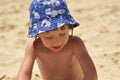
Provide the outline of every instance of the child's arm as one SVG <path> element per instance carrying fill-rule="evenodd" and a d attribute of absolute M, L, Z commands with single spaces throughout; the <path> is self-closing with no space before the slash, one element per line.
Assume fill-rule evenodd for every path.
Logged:
<path fill-rule="evenodd" d="M 32 71 L 34 63 L 35 57 L 34 51 L 32 50 L 34 50 L 33 45 L 33 41 L 32 41 L 27 45 L 24 58 L 19 71 L 17 76 L 17 80 L 31 80 Z"/>
<path fill-rule="evenodd" d="M 93 62 L 89 55 L 83 42 L 80 38 L 76 37 L 75 36 L 73 40 L 74 50 L 75 54 L 81 66 L 84 76 L 83 80 L 97 80 L 97 73 Z"/>

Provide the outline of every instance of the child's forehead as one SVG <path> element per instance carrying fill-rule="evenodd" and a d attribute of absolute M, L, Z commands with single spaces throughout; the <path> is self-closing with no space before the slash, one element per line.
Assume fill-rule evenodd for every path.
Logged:
<path fill-rule="evenodd" d="M 61 30 L 61 32 L 58 28 L 57 30 L 53 30 L 48 32 L 44 32 L 39 35 L 46 36 L 53 35 L 54 34 L 62 32 L 60 33 L 64 32 Z"/>

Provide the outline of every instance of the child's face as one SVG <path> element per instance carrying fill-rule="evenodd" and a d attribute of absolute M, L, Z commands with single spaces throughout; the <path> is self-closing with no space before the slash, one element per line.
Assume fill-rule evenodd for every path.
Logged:
<path fill-rule="evenodd" d="M 42 33 L 39 35 L 37 36 L 40 37 L 42 42 L 45 47 L 53 51 L 59 51 L 65 46 L 68 41 L 69 37 L 69 29 L 68 25 L 64 25 L 64 26 L 63 30 L 62 28 L 58 28 L 58 29 L 47 32 Z"/>

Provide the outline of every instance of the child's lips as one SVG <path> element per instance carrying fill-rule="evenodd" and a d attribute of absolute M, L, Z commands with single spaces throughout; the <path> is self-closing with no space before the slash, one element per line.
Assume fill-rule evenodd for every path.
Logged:
<path fill-rule="evenodd" d="M 60 49 L 62 47 L 60 46 L 56 46 L 52 48 L 56 49 Z"/>

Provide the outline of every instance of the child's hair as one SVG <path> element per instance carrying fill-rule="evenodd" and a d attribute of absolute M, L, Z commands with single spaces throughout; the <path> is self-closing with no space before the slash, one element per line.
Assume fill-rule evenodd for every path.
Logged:
<path fill-rule="evenodd" d="M 70 25 L 69 28 L 71 31 L 70 39 L 71 37 L 72 39 L 73 34 L 73 30 L 74 26 L 72 25 Z"/>

